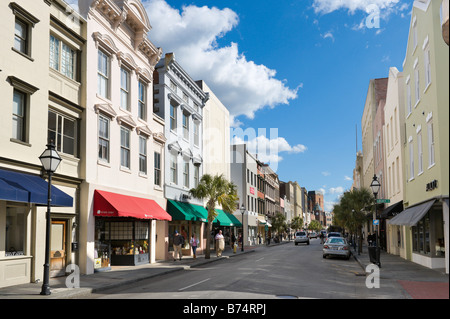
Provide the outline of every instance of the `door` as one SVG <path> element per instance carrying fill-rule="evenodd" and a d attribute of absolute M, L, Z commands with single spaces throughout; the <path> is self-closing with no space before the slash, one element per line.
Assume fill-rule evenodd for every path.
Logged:
<path fill-rule="evenodd" d="M 50 277 L 56 277 L 65 275 L 66 258 L 66 231 L 67 221 L 53 221 L 52 219 L 51 230 L 50 258 Z"/>

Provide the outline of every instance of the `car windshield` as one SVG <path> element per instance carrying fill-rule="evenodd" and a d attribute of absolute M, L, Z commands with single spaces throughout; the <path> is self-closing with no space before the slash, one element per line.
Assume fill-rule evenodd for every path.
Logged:
<path fill-rule="evenodd" d="M 305 232 L 298 232 L 297 231 L 296 236 L 305 236 Z"/>
<path fill-rule="evenodd" d="M 328 241 L 328 243 L 333 244 L 345 244 L 345 242 L 343 238 L 340 238 L 336 237 L 334 238 L 330 238 Z"/>
<path fill-rule="evenodd" d="M 328 237 L 340 237 L 340 233 L 330 233 L 329 232 Z"/>

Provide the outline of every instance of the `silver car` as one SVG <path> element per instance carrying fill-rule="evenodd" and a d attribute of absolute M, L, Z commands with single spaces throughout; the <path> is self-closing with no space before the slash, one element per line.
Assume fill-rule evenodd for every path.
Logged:
<path fill-rule="evenodd" d="M 327 239 L 323 246 L 323 258 L 326 258 L 328 256 L 339 256 L 344 257 L 348 260 L 350 258 L 351 254 L 350 247 L 346 240 L 347 239 L 345 239 L 341 237 L 332 237 Z"/>
<path fill-rule="evenodd" d="M 304 231 L 299 231 L 295 233 L 295 238 L 294 242 L 296 246 L 297 245 L 300 243 L 306 243 L 308 245 L 310 244 L 310 240 L 306 232 Z"/>

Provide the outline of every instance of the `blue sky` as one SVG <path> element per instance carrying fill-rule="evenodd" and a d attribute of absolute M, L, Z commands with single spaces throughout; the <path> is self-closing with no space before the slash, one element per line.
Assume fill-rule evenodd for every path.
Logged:
<path fill-rule="evenodd" d="M 177 59 L 194 80 L 203 79 L 229 110 L 233 118 L 233 127 L 252 130 L 267 129 L 266 136 L 243 138 L 251 145 L 259 145 L 260 159 L 268 161 L 283 181 L 296 181 L 308 190 L 322 190 L 325 195 L 326 211 L 331 210 L 333 203 L 343 191 L 350 188 L 357 147 L 361 151 L 361 121 L 369 80 L 388 76 L 389 67 L 394 66 L 400 70 L 405 56 L 412 0 L 266 0 L 262 1 L 250 0 L 142 0 L 153 28 L 149 33 L 149 39 L 166 53 L 174 52 Z M 266 145 L 279 149 L 269 157 L 261 148 Z M 270 134 L 271 127 L 277 129 L 277 135 Z"/>

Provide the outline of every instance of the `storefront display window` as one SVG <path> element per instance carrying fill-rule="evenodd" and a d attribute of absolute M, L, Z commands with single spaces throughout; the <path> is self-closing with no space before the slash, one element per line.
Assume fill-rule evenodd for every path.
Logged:
<path fill-rule="evenodd" d="M 129 220 L 125 221 L 110 220 L 106 220 L 98 218 L 98 227 L 95 228 L 101 239 L 96 242 L 96 247 L 102 253 L 97 257 L 102 259 L 102 267 L 103 265 L 103 259 L 110 259 L 110 265 L 137 265 L 149 262 L 149 251 L 150 225 L 148 221 Z M 98 267 L 98 262 L 95 263 Z"/>
<path fill-rule="evenodd" d="M 26 227 L 26 215 L 25 208 L 16 208 L 8 207 L 6 210 L 6 218 L 5 241 L 5 257 L 13 256 L 17 256 L 24 255 L 25 246 L 24 245 L 25 241 Z"/>

